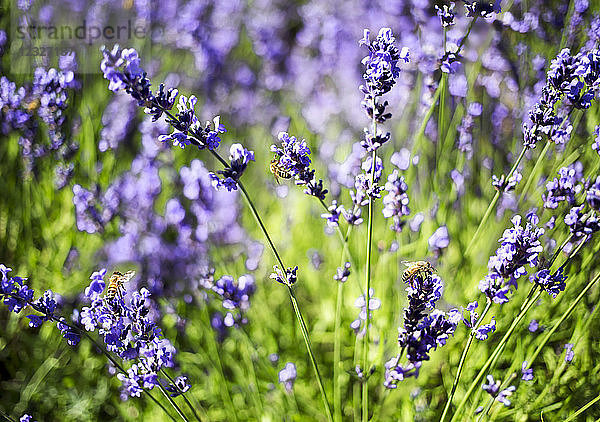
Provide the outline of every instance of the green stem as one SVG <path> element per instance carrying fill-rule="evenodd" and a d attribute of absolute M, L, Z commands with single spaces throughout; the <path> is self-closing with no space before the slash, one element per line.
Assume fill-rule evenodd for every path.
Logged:
<path fill-rule="evenodd" d="M 341 330 L 341 314 L 343 299 L 343 283 L 338 280 L 338 284 L 336 300 L 335 318 L 334 337 L 334 418 L 335 422 L 338 422 L 342 420 L 341 398 Z"/>
<path fill-rule="evenodd" d="M 329 403 L 326 394 L 322 380 L 316 360 L 312 350 L 311 344 L 307 328 L 303 317 L 297 302 L 295 294 L 291 286 L 286 284 L 295 313 L 300 325 L 301 330 L 308 352 L 311 363 L 313 367 L 325 408 L 328 420 L 333 421 Z"/>
<path fill-rule="evenodd" d="M 517 316 L 501 340 L 483 366 L 476 377 L 473 381 L 459 405 L 451 420 L 454 420 L 456 416 L 460 414 L 468 399 L 480 382 L 487 371 L 496 361 L 500 355 L 501 351 L 510 338 L 512 334 L 525 315 L 538 299 L 542 291 L 538 291 L 537 293 Z M 536 289 L 536 285 L 531 289 Z"/>
<path fill-rule="evenodd" d="M 159 382 L 158 385 L 159 389 L 175 409 L 179 415 L 184 421 L 189 422 L 189 421 L 185 415 L 181 410 L 179 407 L 165 389 Z"/>
<path fill-rule="evenodd" d="M 468 352 L 472 344 L 473 340 L 475 336 L 475 331 L 479 324 L 484 318 L 488 312 L 491 307 L 492 303 L 489 299 L 483 311 L 477 322 L 470 332 L 468 340 L 462 353 L 456 375 L 454 379 L 450 394 L 447 400 L 441 417 L 439 422 L 444 422 L 444 421 L 449 410 L 458 385 L 459 380 L 465 363 Z"/>
<path fill-rule="evenodd" d="M 591 280 L 581 292 L 570 306 L 563 314 L 561 317 L 548 332 L 547 332 L 542 341 L 535 350 L 533 354 L 529 360 L 528 358 L 528 368 L 530 368 L 537 357 L 551 337 L 556 331 L 559 327 L 569 316 L 577 305 L 581 300 L 587 293 L 592 286 L 600 279 L 600 273 Z"/>
<path fill-rule="evenodd" d="M 290 285 L 286 284 L 296 317 L 299 323 L 304 341 L 309 355 L 324 404 L 327 417 L 329 421 L 333 420 L 329 403 L 325 391 L 320 373 L 312 348 L 308 332 L 294 293 Z M 253 214 L 280 266 L 282 271 L 287 279 L 287 268 L 284 264 L 262 220 L 242 182 L 238 180 L 238 185 L 245 199 Z"/>
<path fill-rule="evenodd" d="M 548 140 L 544 148 L 537 159 L 533 169 L 529 175 L 526 183 L 521 194 L 521 198 L 525 197 L 529 190 L 533 181 L 544 161 L 548 151 L 553 141 Z"/>
<path fill-rule="evenodd" d="M 214 358 L 216 362 L 216 369 L 218 370 L 221 380 L 219 387 L 222 401 L 227 407 L 234 420 L 238 422 L 237 414 L 229 391 L 229 387 L 227 379 L 225 375 L 223 366 L 215 337 L 212 331 L 208 330 L 206 334 L 208 338 L 208 345 L 210 348 L 209 352 Z M 208 326 L 210 326 L 210 316 L 207 307 L 203 307 L 202 310 L 206 319 Z"/>
<path fill-rule="evenodd" d="M 163 368 L 160 369 L 161 372 L 170 382 L 179 392 L 181 396 L 184 400 L 189 408 L 192 412 L 196 419 L 200 422 L 201 422 L 201 420 L 198 415 L 195 409 L 189 401 L 185 395 L 185 393 L 177 386 L 176 382 L 172 378 Z"/>
<path fill-rule="evenodd" d="M 569 422 L 574 420 L 580 415 L 597 402 L 600 401 L 600 395 L 598 395 L 598 396 L 589 402 L 572 415 L 568 417 L 565 421 L 565 422 Z"/>
<path fill-rule="evenodd" d="M 368 371 L 369 337 L 370 313 L 370 297 L 371 273 L 371 248 L 373 232 L 373 221 L 374 201 L 372 196 L 369 194 L 368 217 L 368 229 L 366 247 L 365 289 L 365 300 L 366 312 L 365 331 L 363 347 L 363 370 L 365 374 Z M 362 385 L 362 422 L 368 421 L 368 377 Z M 371 156 L 370 184 L 372 190 L 375 183 L 374 179 L 377 155 L 374 149 Z M 374 138 L 377 134 L 377 126 L 375 110 L 376 110 L 376 98 L 373 94 L 373 100 L 372 135 Z"/>

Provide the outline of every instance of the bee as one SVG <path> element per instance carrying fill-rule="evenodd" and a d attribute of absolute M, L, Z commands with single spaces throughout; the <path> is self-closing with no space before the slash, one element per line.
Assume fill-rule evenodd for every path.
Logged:
<path fill-rule="evenodd" d="M 277 158 L 272 159 L 270 165 L 270 170 L 273 174 L 278 184 L 279 184 L 279 178 L 286 179 L 290 179 L 292 178 L 292 174 L 281 164 L 279 159 Z"/>
<path fill-rule="evenodd" d="M 426 261 L 402 261 L 407 267 L 402 276 L 402 281 L 405 283 L 409 283 L 413 281 L 415 277 L 419 276 L 422 280 L 432 275 L 435 270 L 432 264 Z"/>
<path fill-rule="evenodd" d="M 106 293 L 105 298 L 109 300 L 113 300 L 117 296 L 122 299 L 123 290 L 123 285 L 133 278 L 135 271 L 128 271 L 124 274 L 117 271 L 114 271 L 109 280 L 109 284 Z"/>
<path fill-rule="evenodd" d="M 25 105 L 25 109 L 29 112 L 32 112 L 36 110 L 40 105 L 40 100 L 36 98 L 35 98 Z"/>

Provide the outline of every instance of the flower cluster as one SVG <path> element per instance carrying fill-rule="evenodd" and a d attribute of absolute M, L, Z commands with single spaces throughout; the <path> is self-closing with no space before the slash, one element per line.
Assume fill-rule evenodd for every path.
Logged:
<path fill-rule="evenodd" d="M 288 362 L 282 370 L 278 373 L 279 382 L 284 385 L 287 392 L 291 392 L 293 388 L 294 383 L 297 377 L 297 372 L 296 367 L 294 363 Z"/>
<path fill-rule="evenodd" d="M 443 288 L 443 282 L 437 275 L 433 274 L 422 275 L 417 273 L 410 281 L 407 287 L 408 299 L 408 305 L 404 311 L 404 327 L 399 330 L 398 342 L 402 350 L 406 350 L 407 364 L 403 365 L 399 363 L 402 353 L 388 361 L 385 365 L 386 369 L 384 386 L 391 389 L 397 388 L 397 383 L 411 376 L 417 377 L 423 361 L 429 360 L 429 352 L 439 346 L 444 346 L 449 336 L 453 334 L 462 317 L 460 311 L 454 309 L 446 313 L 440 310 L 435 309 L 436 304 L 441 297 Z"/>
<path fill-rule="evenodd" d="M 492 185 L 497 191 L 506 193 L 511 191 L 515 189 L 516 185 L 521 181 L 522 177 L 521 173 L 516 169 L 511 176 L 507 178 L 503 173 L 499 179 L 496 175 L 492 175 Z"/>
<path fill-rule="evenodd" d="M 529 112 L 530 125 L 524 124 L 523 130 L 524 136 L 524 147 L 532 148 L 543 139 L 549 139 L 557 143 L 563 143 L 569 138 L 572 127 L 566 118 L 558 117 L 555 104 L 566 98 L 569 104 L 578 109 L 585 109 L 589 108 L 594 97 L 594 92 L 600 81 L 600 56 L 597 50 L 591 52 L 581 51 L 576 56 L 572 56 L 569 49 L 563 49 L 551 63 L 547 76 L 547 83 L 542 89 L 542 94 L 540 99 Z"/>
<path fill-rule="evenodd" d="M 171 397 L 176 397 L 188 391 L 192 387 L 188 380 L 187 376 L 178 376 L 175 380 L 174 384 L 169 384 L 164 388 L 169 392 Z"/>
<path fill-rule="evenodd" d="M 344 284 L 347 280 L 351 272 L 350 270 L 351 266 L 350 262 L 346 262 L 343 267 L 338 267 L 336 271 L 336 273 L 333 277 L 334 280 Z"/>
<path fill-rule="evenodd" d="M 215 150 L 219 145 L 221 140 L 218 134 L 226 132 L 225 128 L 220 122 L 218 116 L 214 118 L 212 123 L 208 121 L 202 124 L 196 116 L 195 107 L 198 99 L 194 96 L 187 97 L 183 95 L 179 96 L 177 107 L 178 112 L 174 115 L 169 111 L 174 107 L 179 91 L 172 88 L 165 90 L 165 86 L 161 84 L 156 92 L 152 92 L 150 82 L 146 74 L 140 66 L 140 59 L 136 50 L 132 48 L 121 50 L 119 46 L 115 45 L 112 50 L 102 49 L 103 59 L 101 63 L 101 68 L 105 79 L 109 80 L 109 89 L 115 92 L 123 89 L 138 102 L 138 106 L 145 106 L 144 112 L 152 116 L 153 121 L 158 120 L 165 112 L 167 116 L 167 122 L 173 129 L 172 133 L 160 136 L 159 140 L 165 142 L 169 141 L 182 148 L 193 143 L 200 149 Z"/>
<path fill-rule="evenodd" d="M 493 14 L 500 13 L 501 9 L 500 0 L 495 0 L 494 2 L 484 1 L 479 1 L 475 0 L 473 1 L 465 1 L 466 16 L 471 17 L 479 17 L 488 18 L 493 17 Z"/>
<path fill-rule="evenodd" d="M 579 239 L 586 236 L 589 236 L 600 230 L 600 221 L 596 215 L 592 212 L 588 213 L 583 212 L 585 205 L 583 205 L 576 207 L 572 207 L 567 215 L 566 215 L 564 220 L 575 240 Z"/>
<path fill-rule="evenodd" d="M 290 286 L 296 283 L 297 279 L 297 274 L 298 266 L 292 267 L 287 267 L 287 271 L 283 271 L 278 265 L 273 266 L 274 272 L 270 274 L 270 278 L 282 284 Z"/>
<path fill-rule="evenodd" d="M 548 269 L 542 269 L 538 271 L 530 276 L 530 281 L 537 284 L 550 295 L 554 298 L 561 292 L 565 289 L 566 286 L 565 281 L 567 280 L 567 276 L 563 274 L 563 269 L 561 266 L 557 271 L 553 273 Z"/>
<path fill-rule="evenodd" d="M 582 186 L 580 183 L 582 176 L 573 165 L 568 167 L 562 167 L 559 171 L 559 177 L 547 182 L 546 187 L 546 191 L 542 196 L 544 203 L 544 207 L 550 209 L 556 209 L 559 205 L 559 203 L 564 201 L 571 205 L 575 204 L 575 197 L 581 190 Z"/>
<path fill-rule="evenodd" d="M 496 255 L 489 258 L 488 265 L 489 274 L 479 283 L 479 289 L 496 303 L 502 304 L 508 302 L 508 294 L 511 286 L 517 289 L 517 280 L 522 276 L 527 274 L 525 264 L 533 268 L 537 265 L 539 253 L 543 250 L 539 240 L 544 233 L 544 229 L 537 226 L 540 220 L 534 213 L 530 213 L 527 218 L 528 221 L 525 226 L 521 225 L 521 216 L 517 215 L 513 217 L 511 221 L 515 227 L 506 229 L 499 241 L 501 245 L 496 251 Z"/>
<path fill-rule="evenodd" d="M 362 104 L 371 119 L 374 112 L 376 118 L 384 116 L 387 103 L 373 106 L 376 98 L 390 91 L 399 75 L 400 71 L 399 62 L 402 60 L 408 63 L 409 51 L 405 46 L 400 53 L 394 44 L 395 38 L 390 28 L 381 28 L 375 40 L 370 40 L 370 30 L 365 29 L 363 38 L 359 41 L 359 45 L 365 45 L 370 51 L 369 55 L 363 58 L 362 63 L 365 67 L 365 71 L 363 77 L 366 84 L 360 87 L 361 91 L 365 94 L 365 98 Z M 384 120 L 390 117 L 386 116 Z"/>
<path fill-rule="evenodd" d="M 507 398 L 513 394 L 516 389 L 516 386 L 510 386 L 505 389 L 500 390 L 501 380 L 494 380 L 493 376 L 488 374 L 487 379 L 487 383 L 484 383 L 482 387 L 489 395 L 497 401 L 503 404 L 507 407 L 511 405 L 511 401 Z"/>
<path fill-rule="evenodd" d="M 222 188 L 226 188 L 228 191 L 237 190 L 237 183 L 244 172 L 249 162 L 254 160 L 254 152 L 243 147 L 242 144 L 237 143 L 230 146 L 230 154 L 229 158 L 230 162 L 229 166 L 222 170 L 216 172 L 222 176 L 220 177 L 213 173 L 209 173 L 212 180 L 213 186 L 217 189 Z"/>
<path fill-rule="evenodd" d="M 521 380 L 525 381 L 529 381 L 533 380 L 534 377 L 532 368 L 528 368 L 528 363 L 527 361 L 523 361 L 521 370 L 522 374 Z"/>
<path fill-rule="evenodd" d="M 440 19 L 441 25 L 445 28 L 449 26 L 453 26 L 456 22 L 454 12 L 455 3 L 451 1 L 450 5 L 444 4 L 441 8 L 437 5 L 435 5 L 435 9 L 437 14 Z"/>
<path fill-rule="evenodd" d="M 356 300 L 354 306 L 360 309 L 360 311 L 357 319 L 354 320 L 350 325 L 356 335 L 360 337 L 364 336 L 366 332 L 366 327 L 367 315 L 372 322 L 372 311 L 378 310 L 381 306 L 381 302 L 379 298 L 374 297 L 374 291 L 371 287 L 369 290 L 369 308 L 367 312 L 367 310 L 365 294 L 361 294 Z"/>
<path fill-rule="evenodd" d="M 117 374 L 123 385 L 122 398 L 133 396 L 139 397 L 143 389 L 151 389 L 159 383 L 159 372 L 166 367 L 172 367 L 174 363 L 173 358 L 176 351 L 169 341 L 162 336 L 161 330 L 151 317 L 148 301 L 150 293 L 145 287 L 135 291 L 129 296 L 125 297 L 120 293 L 112 297 L 108 294 L 102 295 L 107 288 L 104 280 L 106 269 L 92 273 L 90 286 L 85 290 L 85 296 L 90 302 L 90 306 L 84 306 L 79 314 L 79 321 L 84 327 L 86 331 L 97 331 L 101 335 L 108 350 L 116 354 L 125 360 L 134 362 L 125 374 Z"/>
<path fill-rule="evenodd" d="M 64 162 L 72 157 L 78 146 L 75 142 L 69 142 L 66 136 L 66 118 L 64 114 L 73 91 L 79 87 L 74 72 L 76 68 L 76 63 L 63 59 L 67 56 L 61 56 L 59 61 L 61 65 L 59 69 L 52 68 L 48 69 L 40 67 L 34 70 L 33 80 L 29 83 L 19 87 L 5 76 L 0 77 L 0 133 L 7 135 L 16 130 L 20 136 L 18 141 L 27 173 L 33 173 L 42 158 L 51 155 L 56 162 L 56 171 L 61 167 L 68 167 Z M 67 183 L 71 176 L 70 172 L 63 172 L 56 182 L 56 187 L 61 190 Z"/>
<path fill-rule="evenodd" d="M 409 198 L 407 193 L 408 187 L 403 176 L 399 176 L 399 171 L 395 168 L 388 178 L 384 188 L 388 193 L 383 199 L 383 203 L 384 207 L 382 211 L 385 218 L 392 218 L 393 224 L 389 227 L 393 230 L 400 233 L 407 221 L 403 217 L 410 215 Z"/>
<path fill-rule="evenodd" d="M 600 176 L 598 176 L 595 181 L 592 185 L 588 187 L 586 194 L 586 201 L 589 205 L 589 206 L 597 211 L 600 211 Z"/>
<path fill-rule="evenodd" d="M 36 328 L 48 321 L 57 323 L 57 327 L 69 345 L 74 346 L 78 344 L 80 340 L 79 334 L 71 325 L 66 323 L 65 319 L 55 314 L 57 304 L 54 298 L 54 293 L 50 290 L 46 290 L 37 300 L 34 296 L 34 290 L 30 288 L 24 283 L 28 280 L 17 276 L 8 276 L 12 269 L 0 263 L 0 273 L 1 277 L 0 288 L 0 298 L 7 307 L 10 312 L 19 313 L 28 306 L 32 309 L 41 314 L 41 315 L 34 314 L 28 315 L 30 327 Z"/>
<path fill-rule="evenodd" d="M 211 324 L 217 334 L 219 339 L 222 340 L 226 338 L 230 328 L 248 323 L 245 313 L 250 308 L 250 299 L 256 290 L 256 286 L 254 278 L 250 275 L 245 274 L 239 277 L 236 282 L 232 276 L 227 275 L 223 276 L 214 283 L 211 278 L 205 279 L 202 285 L 205 289 L 209 290 L 216 294 L 221 301 L 222 307 L 226 310 L 224 315 L 218 312 L 212 315 Z"/>
<path fill-rule="evenodd" d="M 299 140 L 295 136 L 291 136 L 286 132 L 280 132 L 277 137 L 281 145 L 272 144 L 270 149 L 276 156 L 275 160 L 278 171 L 282 171 L 294 178 L 297 185 L 306 185 L 304 192 L 305 194 L 324 200 L 328 190 L 323 188 L 323 182 L 320 178 L 317 182 L 315 175 L 315 170 L 310 168 L 311 161 L 310 157 L 311 151 L 305 139 Z"/>
<path fill-rule="evenodd" d="M 476 309 L 478 306 L 478 302 L 475 301 L 468 304 L 466 310 L 469 314 L 469 319 L 463 318 L 463 322 L 467 327 L 473 331 L 475 338 L 481 341 L 487 340 L 490 334 L 496 330 L 496 322 L 493 316 L 489 324 L 485 324 L 477 325 L 479 321 L 479 315 Z"/>

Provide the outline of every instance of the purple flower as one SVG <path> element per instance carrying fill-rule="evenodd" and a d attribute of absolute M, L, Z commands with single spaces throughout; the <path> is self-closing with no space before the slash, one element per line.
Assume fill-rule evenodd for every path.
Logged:
<path fill-rule="evenodd" d="M 278 282 L 283 284 L 292 285 L 296 283 L 297 279 L 297 274 L 298 266 L 292 267 L 288 267 L 285 272 L 276 265 L 273 268 L 274 272 L 270 274 L 270 278 Z"/>
<path fill-rule="evenodd" d="M 24 414 L 20 417 L 19 422 L 37 422 L 33 420 L 33 417 L 27 414 Z"/>
<path fill-rule="evenodd" d="M 104 278 L 106 274 L 106 268 L 101 270 L 93 273 L 90 277 L 92 281 L 85 291 L 85 296 L 88 298 L 93 300 L 99 297 L 100 294 L 104 291 L 105 285 Z"/>
<path fill-rule="evenodd" d="M 572 206 L 575 202 L 575 195 L 579 193 L 581 189 L 581 176 L 573 165 L 569 167 L 564 167 L 559 170 L 559 178 L 555 178 L 546 184 L 546 193 L 542 195 L 545 208 L 554 209 L 558 207 L 559 203 L 565 201 Z"/>
<path fill-rule="evenodd" d="M 339 282 L 344 284 L 347 280 L 351 272 L 350 271 L 351 266 L 350 262 L 346 262 L 343 267 L 338 267 L 336 273 L 333 277 L 334 280 Z"/>
<path fill-rule="evenodd" d="M 490 333 L 494 332 L 496 329 L 496 322 L 494 317 L 492 317 L 492 318 L 488 324 L 483 324 L 478 327 L 475 331 L 475 336 L 478 340 L 483 341 L 487 340 L 487 337 L 488 339 Z"/>
<path fill-rule="evenodd" d="M 333 200 L 330 206 L 327 208 L 328 212 L 321 214 L 321 218 L 325 218 L 327 222 L 327 226 L 333 228 L 337 227 L 339 223 L 339 219 L 341 214 L 344 209 L 342 205 L 338 205 L 337 201 Z"/>
<path fill-rule="evenodd" d="M 223 170 L 216 172 L 222 176 L 218 176 L 214 173 L 208 173 L 212 180 L 212 183 L 215 189 L 226 188 L 228 191 L 237 190 L 237 182 L 244 172 L 249 162 L 250 161 L 254 161 L 254 152 L 246 149 L 241 144 L 237 143 L 230 146 L 230 165 Z"/>
<path fill-rule="evenodd" d="M 577 239 L 590 235 L 600 230 L 600 221 L 597 216 L 591 213 L 583 214 L 584 205 L 577 207 L 573 207 L 565 217 L 564 219 L 565 223 L 569 228 L 572 235 Z"/>
<path fill-rule="evenodd" d="M 442 27 L 447 28 L 445 27 L 451 26 L 455 24 L 455 18 L 454 11 L 455 3 L 451 2 L 449 6 L 444 4 L 441 9 L 439 6 L 435 5 L 435 9 L 439 18 L 441 22 Z"/>
<path fill-rule="evenodd" d="M 509 178 L 506 178 L 504 174 L 499 178 L 495 175 L 492 176 L 492 184 L 495 189 L 501 192 L 509 192 L 515 189 L 516 185 L 522 180 L 522 176 L 519 171 L 515 171 Z"/>
<path fill-rule="evenodd" d="M 383 199 L 384 208 L 383 208 L 382 212 L 385 218 L 392 218 L 393 222 L 390 228 L 397 232 L 401 232 L 406 222 L 406 220 L 402 218 L 411 214 L 408 206 L 410 201 L 407 193 L 408 187 L 403 176 L 399 176 L 399 172 L 396 168 L 388 177 L 387 181 L 384 188 L 388 193 Z"/>
<path fill-rule="evenodd" d="M 361 104 L 369 118 L 374 118 L 378 123 L 382 123 L 391 117 L 391 113 L 386 112 L 388 101 L 378 102 L 377 98 L 385 94 L 391 90 L 395 83 L 400 73 L 400 69 L 399 64 L 401 60 L 405 62 L 409 62 L 409 51 L 406 46 L 400 52 L 394 44 L 395 39 L 390 28 L 381 28 L 376 39 L 372 41 L 370 39 L 370 30 L 364 29 L 364 37 L 359 41 L 359 45 L 365 45 L 369 50 L 369 55 L 363 58 L 362 63 L 365 67 L 363 78 L 366 84 L 360 86 L 360 90 L 364 94 L 364 98 Z M 377 136 L 373 137 L 387 140 L 388 136 L 383 137 Z M 376 142 L 366 142 L 372 144 Z M 377 143 L 382 144 L 378 140 Z"/>
<path fill-rule="evenodd" d="M 295 178 L 299 184 L 306 184 L 310 182 L 314 179 L 314 170 L 310 169 L 311 160 L 310 157 L 311 151 L 305 139 L 299 140 L 294 136 L 290 136 L 287 132 L 279 132 L 278 139 L 281 143 L 281 147 L 275 144 L 271 145 L 271 151 L 275 153 L 279 160 L 279 164 Z"/>
<path fill-rule="evenodd" d="M 363 294 L 357 298 L 354 304 L 354 306 L 360 309 L 359 313 L 358 318 L 351 323 L 350 326 L 354 331 L 356 335 L 360 337 L 364 336 L 366 329 L 367 311 L 365 295 Z M 371 287 L 369 290 L 369 315 L 371 315 L 373 311 L 378 310 L 381 306 L 381 302 L 378 298 L 374 297 L 374 291 Z"/>
<path fill-rule="evenodd" d="M 291 392 L 293 388 L 297 375 L 296 367 L 294 363 L 288 362 L 282 370 L 278 373 L 279 382 L 284 385 L 286 391 Z"/>
<path fill-rule="evenodd" d="M 479 284 L 480 290 L 496 303 L 506 303 L 508 299 L 507 295 L 511 286 L 516 288 L 518 279 L 527 273 L 524 265 L 528 265 L 532 268 L 536 267 L 539 254 L 543 249 L 539 240 L 544 233 L 544 229 L 537 226 L 539 219 L 535 214 L 531 213 L 525 226 L 521 226 L 521 216 L 517 215 L 511 220 L 514 227 L 506 230 L 498 241 L 502 244 L 496 251 L 496 255 L 489 258 L 488 265 L 488 274 Z"/>
<path fill-rule="evenodd" d="M 535 273 L 530 276 L 530 281 L 536 283 L 542 287 L 546 292 L 554 298 L 561 292 L 565 289 L 566 285 L 565 283 L 567 276 L 563 275 L 563 270 L 561 266 L 553 275 L 549 269 L 543 269 Z"/>
<path fill-rule="evenodd" d="M 594 130 L 594 137 L 595 135 L 594 141 L 592 145 L 592 149 L 598 153 L 600 156 L 600 125 L 597 125 Z"/>
<path fill-rule="evenodd" d="M 450 335 L 452 335 L 461 319 L 463 314 L 455 308 L 447 313 L 434 308 L 437 302 L 441 297 L 443 288 L 442 280 L 435 274 L 429 274 L 425 276 L 417 275 L 407 287 L 408 299 L 408 305 L 404 311 L 404 325 L 399 331 L 398 341 L 401 348 L 405 350 L 408 363 L 404 366 L 399 363 L 400 355 L 386 363 L 386 369 L 384 385 L 388 388 L 395 388 L 398 382 L 410 376 L 418 376 L 418 371 L 423 361 L 428 360 L 430 352 L 440 346 L 444 346 Z M 476 306 L 470 303 L 468 309 L 474 310 Z"/>
<path fill-rule="evenodd" d="M 501 380 L 495 380 L 491 375 L 487 375 L 487 383 L 484 383 L 482 387 L 487 393 L 497 401 L 503 404 L 507 407 L 511 405 L 511 401 L 507 399 L 513 394 L 516 389 L 516 386 L 510 386 L 506 389 L 500 390 Z"/>
<path fill-rule="evenodd" d="M 587 189 L 586 198 L 587 203 L 595 210 L 600 211 L 600 176 L 598 176 L 593 184 Z"/>
<path fill-rule="evenodd" d="M 574 346 L 572 343 L 568 343 L 564 345 L 564 349 L 566 350 L 565 357 L 565 361 L 566 363 L 570 363 L 573 360 L 574 356 L 574 351 L 572 350 Z"/>
<path fill-rule="evenodd" d="M 429 249 L 437 253 L 441 253 L 442 250 L 448 247 L 450 240 L 447 228 L 445 225 L 440 227 L 429 237 L 428 241 Z"/>
<path fill-rule="evenodd" d="M 533 319 L 529 322 L 528 330 L 533 333 L 537 331 L 539 328 L 539 324 L 537 320 Z"/>
<path fill-rule="evenodd" d="M 175 379 L 175 383 L 167 385 L 165 388 L 170 394 L 171 397 L 176 397 L 186 392 L 191 388 L 191 384 L 190 384 L 187 376 L 179 376 Z"/>
<path fill-rule="evenodd" d="M 501 9 L 500 0 L 497 0 L 493 2 L 485 1 L 481 1 L 475 0 L 470 2 L 466 1 L 465 2 L 466 15 L 469 17 L 479 17 L 488 18 L 492 17 L 496 13 L 500 13 Z"/>
<path fill-rule="evenodd" d="M 521 369 L 522 375 L 521 379 L 524 381 L 529 381 L 533 380 L 534 376 L 533 375 L 533 369 L 531 368 L 527 368 L 529 362 L 525 361 L 522 363 L 522 367 Z"/>

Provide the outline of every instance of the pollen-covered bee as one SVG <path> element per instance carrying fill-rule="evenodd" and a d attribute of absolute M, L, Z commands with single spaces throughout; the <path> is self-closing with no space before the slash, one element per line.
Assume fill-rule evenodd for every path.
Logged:
<path fill-rule="evenodd" d="M 289 170 L 288 170 L 281 164 L 279 159 L 277 158 L 272 159 L 270 165 L 270 170 L 273 174 L 274 175 L 277 182 L 278 184 L 279 182 L 279 178 L 286 179 L 291 179 L 292 175 Z"/>
<path fill-rule="evenodd" d="M 402 261 L 407 267 L 402 276 L 402 280 L 404 283 L 408 283 L 412 282 L 414 278 L 418 276 L 424 279 L 432 275 L 435 270 L 432 264 L 426 261 Z"/>
<path fill-rule="evenodd" d="M 36 110 L 40 105 L 41 104 L 39 99 L 37 98 L 36 98 L 32 100 L 25 105 L 25 109 L 29 112 L 32 112 Z"/>
<path fill-rule="evenodd" d="M 123 285 L 133 278 L 135 271 L 128 271 L 124 274 L 117 271 L 114 271 L 109 280 L 109 284 L 106 293 L 106 299 L 113 300 L 117 296 L 122 299 L 123 289 Z"/>

